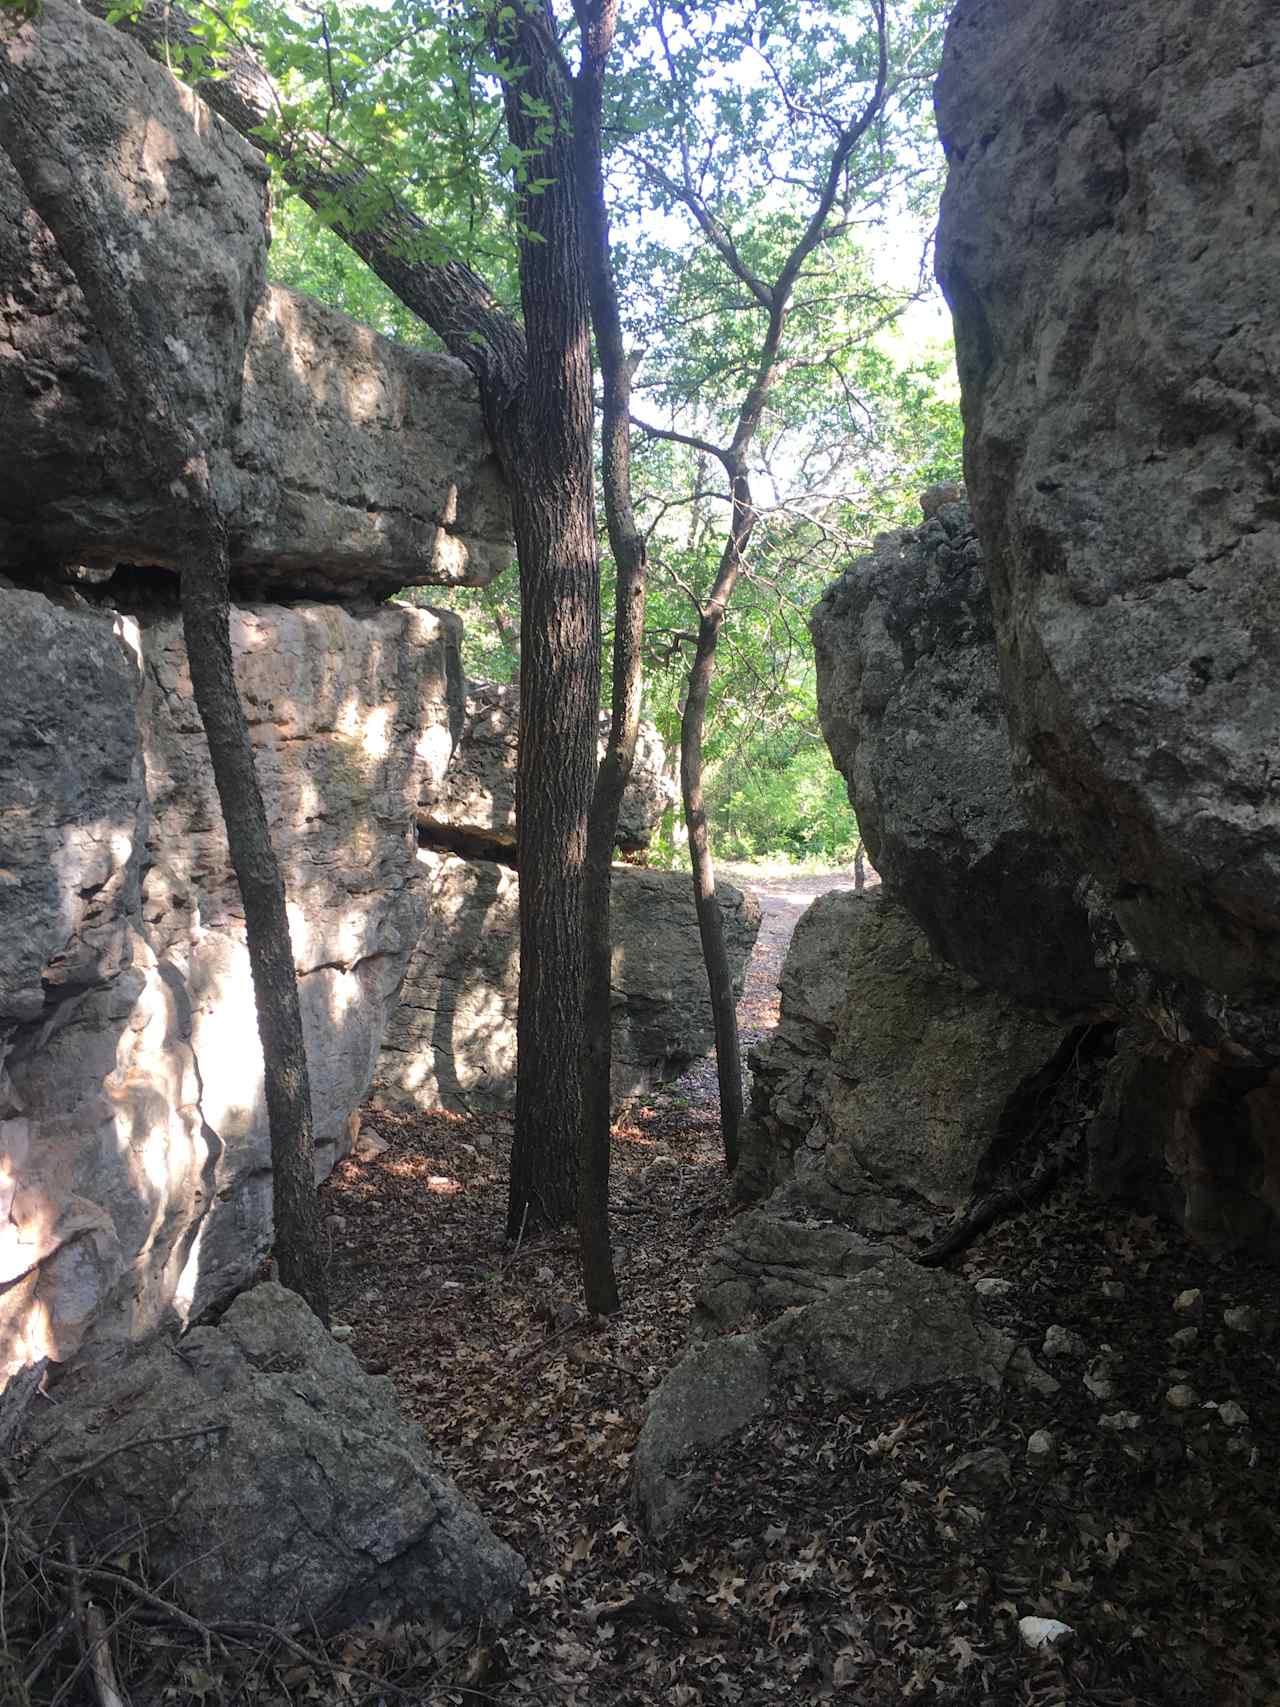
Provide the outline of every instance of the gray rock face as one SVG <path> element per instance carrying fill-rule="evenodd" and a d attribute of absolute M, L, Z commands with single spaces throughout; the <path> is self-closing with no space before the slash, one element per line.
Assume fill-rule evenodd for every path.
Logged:
<path fill-rule="evenodd" d="M 1068 1031 L 984 989 L 937 956 L 905 909 L 883 894 L 837 891 L 818 898 L 799 921 L 783 968 L 780 1025 L 754 1065 L 751 1117 L 744 1130 L 741 1193 L 757 1197 L 795 1172 L 797 1190 L 809 1199 L 840 1204 L 840 1216 L 876 1237 L 906 1231 L 914 1215 L 903 1195 L 942 1207 L 960 1206 L 971 1196 L 980 1167 L 1020 1089 L 1055 1057 Z"/>
<path fill-rule="evenodd" d="M 61 0 L 51 0 L 32 33 L 58 86 L 78 89 L 72 112 L 92 86 L 104 113 L 145 113 L 145 124 L 122 132 L 115 160 L 123 202 L 149 209 L 128 240 L 139 247 L 132 260 L 182 316 L 168 335 L 180 388 L 213 453 L 215 482 L 229 527 L 233 572 L 241 589 L 388 594 L 411 583 L 486 585 L 512 561 L 509 506 L 483 431 L 475 385 L 460 362 L 400 347 L 298 293 L 266 286 L 265 172 L 260 155 L 120 32 Z M 41 572 L 83 562 L 171 562 L 182 515 L 139 465 L 131 398 L 116 376 L 73 274 L 26 198 L 10 162 L 0 154 L 0 457 L 7 475 L 0 489 L 0 564 Z"/>
<path fill-rule="evenodd" d="M 1280 145 L 1274 116 L 1280 93 L 1280 55 L 1270 0 L 1223 0 L 1208 26 L 1195 0 L 1132 0 L 1096 7 L 1065 0 L 961 0 L 951 20 L 937 106 L 950 169 L 938 240 L 938 272 L 955 313 L 970 491 L 986 549 L 1019 788 L 1032 824 L 1061 835 L 1108 892 L 1121 926 L 1143 962 L 1262 1015 L 1247 1044 L 1274 1052 L 1280 1008 L 1280 803 L 1274 780 L 1280 732 L 1280 524 L 1274 481 L 1280 434 L 1280 328 L 1274 308 L 1280 246 Z"/>
<path fill-rule="evenodd" d="M 423 850 L 418 855 L 428 895 L 427 924 L 410 963 L 399 1005 L 389 1025 L 374 1079 L 374 1095 L 393 1106 L 441 1107 L 463 1112 L 506 1110 L 514 1106 L 518 983 L 518 877 L 510 867 Z M 613 873 L 613 1046 L 612 1093 L 615 1107 L 677 1077 L 713 1045 L 713 1027 L 690 884 L 687 876 L 618 866 Z M 720 889 L 732 972 L 739 989 L 759 925 L 759 909 L 754 899 L 727 885 Z"/>
<path fill-rule="evenodd" d="M 36 593 L 0 592 L 0 736 L 19 761 L 0 770 L 0 1144 L 7 1179 L 0 1247 L 0 1375 L 45 1355 L 65 1360 L 89 1340 L 137 1340 L 174 1316 L 184 1319 L 247 1278 L 271 1243 L 270 1153 L 256 1021 L 240 907 L 176 618 L 60 608 Z M 423 916 L 413 837 L 413 812 L 432 768 L 442 775 L 460 710 L 457 619 L 391 605 L 360 620 L 330 605 L 233 611 L 233 641 L 259 772 L 288 889 L 322 1172 L 347 1148 L 350 1116 L 363 1097 Z"/>
<path fill-rule="evenodd" d="M 460 738 L 442 788 L 422 799 L 420 823 L 425 838 L 463 836 L 499 858 L 513 857 L 516 846 L 516 776 L 520 692 L 518 684 L 468 683 L 465 718 Z M 640 729 L 632 774 L 620 810 L 616 846 L 631 852 L 647 847 L 659 818 L 678 798 L 678 788 L 667 773 L 665 748 L 655 726 L 645 722 Z M 602 713 L 600 750 L 603 755 L 609 728 L 608 713 Z"/>
<path fill-rule="evenodd" d="M 339 1628 L 374 1613 L 444 1624 L 506 1619 L 525 1577 L 525 1566 L 441 1472 L 420 1432 L 396 1411 L 390 1380 L 367 1376 L 349 1351 L 335 1342 L 297 1296 L 268 1283 L 238 1298 L 217 1327 L 199 1328 L 182 1339 L 179 1355 L 165 1345 L 65 1389 L 37 1412 L 32 1438 L 38 1454 L 25 1491 L 33 1493 L 56 1477 L 68 1477 L 40 1517 L 72 1525 L 80 1534 L 83 1556 L 145 1535 L 148 1559 L 170 1596 L 198 1617 Z M 186 1433 L 192 1438 L 129 1448 L 129 1443 Z M 93 1463 L 93 1473 L 77 1479 L 76 1468 Z"/>
<path fill-rule="evenodd" d="M 266 283 L 267 169 L 261 154 L 205 109 L 200 100 L 123 36 L 67 0 L 51 0 L 0 44 L 0 68 L 9 86 L 0 117 L 0 143 L 64 240 L 66 262 L 91 281 L 90 300 L 120 323 L 117 350 L 130 349 L 163 372 L 175 458 L 216 453 L 225 443 L 238 405 L 248 326 Z M 146 553 L 171 563 L 188 541 L 186 497 L 172 479 L 179 462 L 162 467 L 138 450 L 153 439 L 139 414 L 130 429 L 111 444 L 80 442 L 81 456 L 95 452 L 126 463 L 136 499 L 131 514 L 114 517 L 123 556 Z M 18 376 L 19 397 L 28 391 L 27 407 L 4 419 L 17 447 L 26 442 L 26 415 L 59 413 L 83 326 L 53 330 L 51 352 L 58 366 L 44 362 L 38 319 L 49 310 L 37 296 L 26 311 L 38 318 Z M 35 241 L 37 282 L 53 284 L 55 301 L 79 318 L 66 277 L 48 280 L 57 258 L 28 220 L 20 216 L 6 241 Z M 81 383 L 99 389 L 105 357 L 95 349 Z M 22 457 L 5 459 L 18 478 L 11 489 L 30 496 Z M 20 268 L 8 301 L 16 305 L 31 292 Z"/>
<path fill-rule="evenodd" d="M 959 1379 L 981 1380 L 997 1388 L 1016 1346 L 981 1319 L 971 1289 L 950 1274 L 922 1269 L 897 1253 L 883 1251 L 856 1272 L 832 1281 L 816 1300 L 786 1309 L 756 1331 L 718 1338 L 694 1347 L 651 1397 L 633 1459 L 634 1484 L 641 1515 L 651 1532 L 661 1536 L 673 1527 L 699 1491 L 696 1456 L 713 1448 L 729 1450 L 732 1437 L 768 1411 L 770 1385 L 777 1377 L 803 1372 L 838 1393 L 874 1397 Z"/>
<path fill-rule="evenodd" d="M 993 989 L 1037 1007 L 1080 1013 L 1109 999 L 1109 979 L 1097 964 L 1081 871 L 1068 860 L 1058 838 L 1032 829 L 1015 794 L 985 563 L 964 493 L 957 489 L 928 495 L 929 514 L 920 528 L 880 537 L 872 554 L 855 562 L 824 596 L 811 621 L 816 657 L 820 724 L 836 765 L 845 778 L 872 861 L 940 954 Z"/>

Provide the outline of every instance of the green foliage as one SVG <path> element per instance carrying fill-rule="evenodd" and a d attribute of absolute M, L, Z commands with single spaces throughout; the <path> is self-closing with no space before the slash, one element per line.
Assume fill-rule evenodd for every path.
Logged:
<path fill-rule="evenodd" d="M 761 517 L 723 635 L 707 718 L 707 784 L 716 841 L 724 853 L 847 856 L 857 830 L 818 733 L 807 614 L 823 590 L 879 530 L 913 521 L 918 491 L 960 473 L 960 427 L 949 350 L 917 349 L 892 330 L 919 287 L 882 253 L 931 221 L 942 168 L 931 115 L 931 87 L 946 9 L 945 0 L 889 0 L 892 92 L 885 112 L 846 167 L 837 187 L 838 233 L 814 252 L 794 285 L 781 374 L 770 391 L 752 454 L 752 480 Z M 607 165 L 628 344 L 637 353 L 636 414 L 665 427 L 725 443 L 755 372 L 767 310 L 726 261 L 727 252 L 761 279 L 772 279 L 811 213 L 834 130 L 861 108 L 876 72 L 867 0 L 736 0 L 702 5 L 626 0 L 606 97 Z M 522 71 L 502 46 L 514 9 L 473 0 L 345 0 L 302 10 L 274 0 L 220 0 L 216 12 L 199 7 L 199 40 L 186 72 L 206 71 L 239 41 L 252 41 L 277 80 L 283 100 L 267 140 L 281 150 L 311 132 L 334 163 L 361 162 L 318 216 L 277 183 L 271 274 L 408 343 L 437 341 L 325 224 L 356 232 L 401 207 L 422 219 L 428 234 L 414 240 L 425 259 L 465 259 L 518 315 L 515 256 L 524 199 L 544 189 L 536 152 L 512 148 L 502 118 L 504 92 L 513 87 L 544 141 L 554 116 L 517 88 Z M 674 749 L 698 605 L 714 574 L 729 513 L 720 465 L 681 444 L 636 439 L 634 481 L 651 560 L 646 709 Z M 473 675 L 508 681 L 518 672 L 519 590 L 514 573 L 487 590 L 424 589 L 404 597 L 456 609 L 467 619 L 466 666 Z M 691 181 L 715 232 L 712 242 L 679 191 Z M 574 63 L 576 26 L 561 5 L 562 51 Z"/>

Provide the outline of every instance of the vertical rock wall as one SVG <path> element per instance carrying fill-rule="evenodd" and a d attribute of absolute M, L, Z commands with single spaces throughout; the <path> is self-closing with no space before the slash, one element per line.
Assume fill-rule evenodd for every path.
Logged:
<path fill-rule="evenodd" d="M 0 1118 L 0 1157 L 9 1208 L 0 1253 L 0 1374 L 42 1354 L 66 1359 L 87 1336 L 138 1339 L 175 1314 L 183 1319 L 249 1276 L 271 1243 L 270 1148 L 243 921 L 176 618 L 60 608 L 35 592 L 0 591 L 0 733 L 11 760 L 0 777 Z M 322 1171 L 343 1151 L 425 915 L 413 834 L 417 799 L 444 774 L 461 712 L 457 619 L 395 606 L 358 618 L 334 606 L 237 608 L 232 635 L 265 798 L 288 889 Z"/>

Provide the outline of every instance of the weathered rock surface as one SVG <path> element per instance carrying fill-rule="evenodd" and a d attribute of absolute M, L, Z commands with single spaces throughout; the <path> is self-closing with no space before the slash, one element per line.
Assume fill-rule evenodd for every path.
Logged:
<path fill-rule="evenodd" d="M 1213 991 L 1233 1009 L 1231 1036 L 1274 1063 L 1280 1040 L 1280 803 L 1274 767 L 1280 744 L 1280 518 L 1274 473 L 1280 438 L 1280 328 L 1274 308 L 1280 250 L 1280 52 L 1271 0 L 1223 0 L 1208 27 L 1195 0 L 1127 0 L 1100 8 L 1065 0 L 960 0 L 951 20 L 937 103 L 950 168 L 938 239 L 938 272 L 955 314 L 969 487 L 988 562 L 1019 791 L 1032 824 L 1064 838 L 1079 861 L 1102 881 L 1124 932 L 1144 963 Z"/>
<path fill-rule="evenodd" d="M 400 347 L 298 293 L 266 286 L 265 170 L 261 156 L 124 35 L 63 0 L 51 0 L 27 33 L 38 48 L 51 111 L 65 111 L 106 141 L 103 193 L 147 213 L 129 226 L 132 261 L 178 317 L 168 330 L 174 382 L 212 452 L 216 487 L 228 523 L 234 574 L 241 589 L 387 594 L 409 583 L 486 584 L 511 562 L 509 506 L 484 434 L 474 382 L 453 359 Z M 172 563 L 184 518 L 139 462 L 133 400 L 116 375 L 70 267 L 30 205 L 10 162 L 0 154 L 0 463 L 0 565 L 42 575 L 68 564 L 126 561 Z M 92 90 L 95 117 L 83 111 Z M 119 114 L 146 115 L 134 125 Z"/>
<path fill-rule="evenodd" d="M 853 1396 L 877 1396 L 962 1379 L 1000 1386 L 1015 1343 L 983 1320 L 971 1289 L 952 1275 L 923 1269 L 897 1253 L 883 1251 L 848 1277 L 834 1278 L 814 1301 L 785 1309 L 760 1329 L 710 1340 L 693 1348 L 651 1397 L 633 1459 L 636 1496 L 645 1525 L 658 1536 L 671 1529 L 699 1492 L 697 1455 L 720 1447 L 768 1411 L 770 1383 L 780 1374 L 806 1374 L 831 1390 Z"/>
<path fill-rule="evenodd" d="M 80 442 L 80 455 L 118 455 L 141 499 L 123 525 L 125 552 L 143 550 L 171 563 L 190 543 L 189 501 L 179 471 L 185 458 L 204 459 L 224 447 L 237 409 L 248 327 L 266 283 L 267 165 L 257 150 L 207 112 L 199 98 L 123 36 L 67 0 L 50 0 L 21 22 L 11 16 L 0 41 L 5 100 L 0 107 L 0 140 L 28 193 L 58 235 L 63 261 L 84 276 L 88 313 L 105 316 L 121 361 L 141 359 L 146 373 L 162 373 L 169 430 L 159 434 L 144 412 L 160 407 L 155 397 L 138 396 L 131 428 L 111 448 Z M 26 416 L 60 414 L 61 376 L 71 371 L 75 332 L 53 331 L 54 367 L 41 361 L 40 319 L 49 309 L 21 276 L 21 254 L 13 304 L 27 298 L 20 321 L 36 317 L 34 346 L 24 348 L 16 402 L 30 386 L 28 406 L 3 416 L 17 449 L 27 440 Z M 52 284 L 55 301 L 75 312 L 65 268 L 57 278 L 57 255 L 30 220 L 3 220 L 4 229 L 38 245 L 37 284 Z M 29 493 L 23 457 L 7 454 L 8 490 Z M 97 350 L 84 381 L 91 393 L 101 381 L 103 354 Z M 135 371 L 121 378 L 139 384 Z"/>
<path fill-rule="evenodd" d="M 271 1242 L 269 1139 L 243 920 L 175 616 L 59 608 L 37 593 L 0 592 L 0 742 L 19 761 L 0 770 L 0 1147 L 6 1180 L 0 1259 L 0 1375 L 44 1355 L 66 1360 L 87 1338 L 138 1339 L 174 1315 L 183 1320 L 247 1278 Z M 443 775 L 461 708 L 457 618 L 390 605 L 360 620 L 332 606 L 236 609 L 232 633 L 258 768 L 289 895 L 321 1171 L 347 1147 L 349 1117 L 365 1093 L 405 967 L 423 926 L 412 818 L 428 774 Z"/>
<path fill-rule="evenodd" d="M 920 1219 L 911 1203 L 952 1208 L 969 1200 L 988 1150 L 1018 1110 L 1019 1093 L 1053 1061 L 1069 1032 L 989 991 L 938 957 L 904 907 L 880 892 L 836 891 L 818 898 L 798 922 L 781 977 L 781 1018 L 775 1034 L 755 1060 L 750 1119 L 743 1130 L 740 1192 L 759 1197 L 795 1171 L 797 1192 L 873 1237 L 903 1232 Z"/>
<path fill-rule="evenodd" d="M 999 678 L 991 604 L 983 555 L 962 488 L 925 495 L 929 511 L 921 527 L 884 536 L 827 591 L 810 620 L 817 664 L 819 718 L 835 764 L 845 778 L 871 858 L 884 880 L 923 928 L 937 952 L 990 987 L 1036 1007 L 1078 1013 L 1102 1005 L 1111 994 L 1106 972 L 1098 967 L 1082 872 L 1067 857 L 1058 837 L 1032 829 L 1014 791 L 1004 697 Z"/>
<path fill-rule="evenodd" d="M 39 1407 L 31 1437 L 37 1453 L 24 1492 L 30 1494 L 59 1477 L 58 1494 L 36 1513 L 78 1531 L 85 1558 L 108 1545 L 127 1550 L 144 1537 L 148 1562 L 170 1597 L 198 1617 L 339 1628 L 376 1613 L 444 1624 L 506 1619 L 525 1578 L 524 1564 L 445 1477 L 418 1428 L 398 1415 L 390 1380 L 366 1375 L 350 1352 L 333 1340 L 297 1296 L 268 1283 L 238 1297 L 218 1326 L 194 1329 L 174 1348 L 165 1345 L 56 1390 L 53 1403 Z"/>
<path fill-rule="evenodd" d="M 441 789 L 421 801 L 420 826 L 425 840 L 450 839 L 455 843 L 468 841 L 494 858 L 513 859 L 516 846 L 516 776 L 520 691 L 518 684 L 468 683 L 465 718 L 459 742 Z M 627 852 L 647 848 L 660 816 L 678 800 L 678 787 L 667 773 L 665 748 L 655 726 L 641 723 L 633 769 L 620 811 L 616 845 Z M 609 728 L 608 713 L 602 713 L 600 750 L 603 755 Z"/>
<path fill-rule="evenodd" d="M 408 969 L 399 1006 L 391 1020 L 374 1077 L 374 1095 L 389 1104 L 479 1112 L 508 1109 L 514 1105 L 518 982 L 518 877 L 508 866 L 423 850 L 418 855 L 428 893 L 427 924 Z M 615 1106 L 674 1079 L 713 1045 L 713 1026 L 688 876 L 617 866 L 613 875 L 613 1043 L 612 1092 Z M 754 899 L 727 885 L 720 888 L 731 969 L 739 990 L 759 925 L 759 909 Z"/>
<path fill-rule="evenodd" d="M 1169 1043 L 1136 1026 L 1122 1032 L 1088 1136 L 1090 1184 L 1099 1194 L 1161 1211 L 1182 1224 L 1194 1239 L 1210 1246 L 1274 1256 L 1280 1211 L 1280 1073 L 1246 1059 Z"/>

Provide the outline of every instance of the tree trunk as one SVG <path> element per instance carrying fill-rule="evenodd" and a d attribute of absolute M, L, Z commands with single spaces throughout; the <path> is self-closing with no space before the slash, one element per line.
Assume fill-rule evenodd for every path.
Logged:
<path fill-rule="evenodd" d="M 585 894 L 586 968 L 583 1031 L 583 1104 L 579 1147 L 578 1234 L 586 1304 L 594 1314 L 611 1314 L 620 1307 L 608 1222 L 611 1133 L 612 990 L 611 882 L 613 849 L 621 804 L 633 766 L 641 709 L 646 563 L 645 541 L 633 513 L 630 483 L 630 375 L 612 266 L 601 148 L 603 78 L 616 24 L 619 0 L 578 0 L 576 10 L 582 36 L 582 66 L 574 86 L 574 134 L 594 329 L 603 382 L 603 475 L 606 518 L 616 569 L 611 728 L 607 750 L 597 776 L 589 826 Z"/>
<path fill-rule="evenodd" d="M 314 1175 L 313 1115 L 297 984 L 282 877 L 271 840 L 243 707 L 236 685 L 229 629 L 229 582 L 225 533 L 216 514 L 210 515 L 208 550 L 184 559 L 181 572 L 182 619 L 195 699 L 205 732 L 233 865 L 242 898 L 261 1044 L 271 1145 L 275 1262 L 279 1283 L 301 1295 L 321 1320 L 328 1322 L 327 1280 L 322 1255 L 319 1208 Z"/>
<path fill-rule="evenodd" d="M 722 914 L 716 890 L 704 794 L 702 748 L 707 701 L 714 670 L 715 653 L 725 610 L 713 605 L 701 616 L 695 659 L 690 671 L 687 700 L 681 724 L 681 777 L 684 812 L 689 839 L 694 896 L 714 1023 L 722 1133 L 726 1170 L 736 1171 L 743 1106 L 740 1051 L 735 1000 L 725 943 Z"/>
<path fill-rule="evenodd" d="M 503 84 L 507 130 L 543 191 L 525 197 L 519 213 L 529 235 L 521 238 L 519 260 L 526 353 L 522 382 L 513 396 L 482 375 L 482 395 L 493 438 L 511 485 L 521 584 L 521 720 L 517 780 L 517 859 L 520 875 L 520 964 L 516 1105 L 507 1224 L 509 1238 L 563 1224 L 576 1211 L 585 961 L 583 904 L 588 820 L 597 764 L 600 642 L 600 606 L 595 529 L 590 321 L 569 102 L 548 15 L 518 7 L 509 20 L 495 14 L 495 49 L 526 70 Z M 554 115 L 548 126 L 535 113 L 543 105 Z"/>
<path fill-rule="evenodd" d="M 562 1224 L 575 1216 L 577 1140 L 581 1106 L 581 1030 L 583 1019 L 583 890 L 589 805 L 596 763 L 599 679 L 599 602 L 589 459 L 586 485 L 557 478 L 555 467 L 545 467 L 542 480 L 525 478 L 512 494 L 522 586 L 520 736 L 517 776 L 517 861 L 520 879 L 520 961 L 516 1109 L 506 1233 L 513 1239 Z"/>

